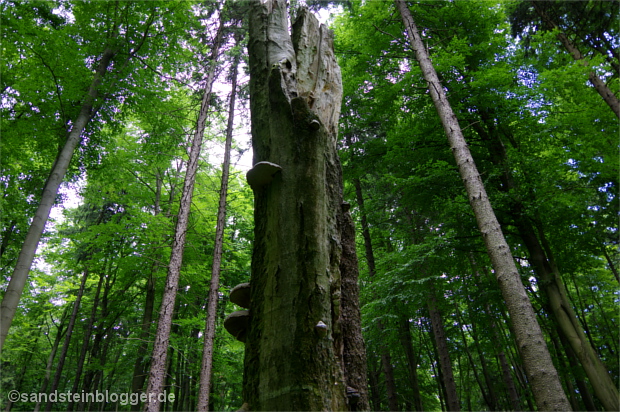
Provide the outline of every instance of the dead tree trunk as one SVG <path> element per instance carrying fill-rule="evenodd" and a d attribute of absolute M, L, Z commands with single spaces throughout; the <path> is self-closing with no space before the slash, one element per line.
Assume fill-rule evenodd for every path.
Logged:
<path fill-rule="evenodd" d="M 306 10 L 301 10 L 289 36 L 288 12 L 285 0 L 252 1 L 250 16 L 250 86 L 254 167 L 248 174 L 248 180 L 255 193 L 255 239 L 252 262 L 251 298 L 244 371 L 244 398 L 251 410 L 340 410 L 359 409 L 365 386 L 347 389 L 343 357 L 344 341 L 361 343 L 361 330 L 347 331 L 356 334 L 355 340 L 343 334 L 342 319 L 346 304 L 341 295 L 341 264 L 343 235 L 339 223 L 346 224 L 342 196 L 342 176 L 336 147 L 337 127 L 342 95 L 340 71 L 334 56 L 331 32 Z M 355 347 L 358 357 L 365 353 L 363 348 Z"/>

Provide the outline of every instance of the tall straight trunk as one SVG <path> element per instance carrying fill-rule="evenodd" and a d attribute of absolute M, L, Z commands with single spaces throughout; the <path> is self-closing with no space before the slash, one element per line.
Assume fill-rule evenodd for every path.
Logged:
<path fill-rule="evenodd" d="M 341 266 L 343 236 L 339 222 L 345 222 L 340 164 L 336 147 L 337 130 L 342 94 L 340 71 L 333 52 L 333 34 L 306 10 L 301 10 L 289 35 L 288 12 L 285 0 L 267 0 L 263 2 L 251 2 L 249 52 L 252 135 L 255 166 L 247 175 L 254 192 L 255 204 L 255 232 L 250 293 L 249 326 L 246 341 L 244 376 L 244 399 L 251 410 L 348 410 L 354 407 L 348 400 L 347 392 L 359 392 L 365 388 L 347 388 L 343 359 L 344 343 L 348 338 L 342 328 L 343 311 Z M 349 339 L 352 345 L 361 340 Z"/>
<path fill-rule="evenodd" d="M 194 186 L 208 112 L 216 70 L 216 62 L 220 47 L 223 25 L 221 21 L 212 46 L 211 63 L 208 68 L 206 84 L 196 125 L 196 130 L 192 139 L 177 219 L 168 270 L 151 359 L 148 387 L 146 393 L 145 411 L 152 412 L 158 412 L 160 408 L 159 395 L 163 392 L 167 361 L 167 355 L 170 333 L 183 257 L 183 253 L 191 206 Z"/>
<path fill-rule="evenodd" d="M 46 370 L 44 378 L 40 388 L 39 393 L 46 393 L 50 378 L 54 360 L 63 335 L 64 322 L 68 313 L 68 306 L 62 316 L 57 331 L 56 336 L 49 355 L 46 366 Z M 34 412 L 39 412 L 41 405 L 40 401 L 35 404 Z"/>
<path fill-rule="evenodd" d="M 595 394 L 608 411 L 620 410 L 619 393 L 607 369 L 600 359 L 579 322 L 570 300 L 564 283 L 539 219 L 536 225 L 527 214 L 527 207 L 519 198 L 513 198 L 509 213 L 530 256 L 530 262 L 535 271 L 540 289 L 546 298 L 545 309 L 553 315 L 555 325 L 563 336 L 568 337 L 568 342 L 579 360 L 592 384 Z M 500 190 L 507 192 L 514 191 L 517 187 L 508 164 L 506 149 L 488 113 L 481 110 L 481 117 L 488 128 L 488 132 L 478 124 L 476 129 L 482 138 L 489 142 L 489 150 L 492 162 L 503 169 L 500 176 L 502 184 Z"/>
<path fill-rule="evenodd" d="M 200 376 L 200 389 L 198 393 L 198 400 L 197 411 L 204 412 L 209 411 L 209 401 L 216 323 L 217 309 L 217 304 L 219 297 L 219 289 L 221 262 L 222 259 L 228 186 L 230 163 L 230 155 L 234 125 L 234 115 L 236 95 L 238 67 L 240 57 L 236 54 L 231 67 L 231 93 L 229 102 L 228 117 L 223 165 L 219 198 L 211 277 L 207 306 L 207 316 L 204 337 L 202 364 Z M 235 37 L 235 44 L 239 45 L 240 39 L 238 33 Z"/>
<path fill-rule="evenodd" d="M 71 339 L 76 319 L 80 306 L 80 305 L 89 271 L 85 269 L 82 277 L 80 286 L 73 306 L 73 310 L 70 319 L 58 363 L 56 367 L 56 373 L 49 393 L 52 393 L 58 389 L 60 381 Z M 53 402 L 49 401 L 46 406 L 46 412 L 52 411 L 51 410 Z"/>
<path fill-rule="evenodd" d="M 433 333 L 437 347 L 439 361 L 442 373 L 443 381 L 446 391 L 446 405 L 448 411 L 460 411 L 460 403 L 458 398 L 456 385 L 451 362 L 449 350 L 447 346 L 447 339 L 444 328 L 441 314 L 437 305 L 437 300 L 434 294 L 434 288 L 432 288 L 427 299 L 427 304 L 432 325 Z"/>
<path fill-rule="evenodd" d="M 96 70 L 88 92 L 82 104 L 80 112 L 72 126 L 64 146 L 57 157 L 44 187 L 40 202 L 25 239 L 10 281 L 0 305 L 0 354 L 7 336 L 29 273 L 40 239 L 64 177 L 68 168 L 75 149 L 81 140 L 81 136 L 95 110 L 95 102 L 99 93 L 99 87 L 111 61 L 117 52 L 110 48 L 106 48 Z"/>
<path fill-rule="evenodd" d="M 154 271 L 159 264 L 155 263 L 152 268 L 152 272 L 147 280 L 146 289 L 144 310 L 141 329 L 139 337 L 140 343 L 137 354 L 138 356 L 134 365 L 134 370 L 132 380 L 132 393 L 140 393 L 143 389 L 146 378 L 146 373 L 147 361 L 144 357 L 147 352 L 149 344 L 149 336 L 153 319 L 155 295 L 155 286 Z M 136 411 L 140 410 L 140 403 L 138 402 L 130 407 L 132 411 Z"/>
<path fill-rule="evenodd" d="M 419 356 L 415 354 L 412 341 L 409 320 L 406 316 L 401 316 L 399 320 L 399 338 L 406 356 L 408 369 L 414 400 L 414 411 L 424 411 L 419 385 L 419 381 L 417 373 L 417 368 Z"/>
<path fill-rule="evenodd" d="M 356 200 L 361 213 L 362 235 L 364 240 L 366 261 L 369 271 L 369 276 L 371 283 L 376 274 L 376 265 L 373 246 L 367 217 L 364 205 L 364 201 L 360 178 L 353 178 L 356 194 Z M 398 396 L 394 379 L 394 373 L 389 350 L 385 344 L 379 342 L 381 363 L 384 374 L 388 401 L 388 405 L 391 410 L 398 410 Z M 377 328 L 381 334 L 385 329 L 382 320 L 377 320 Z M 347 143 L 351 147 L 351 141 L 350 136 L 347 136 Z"/>
<path fill-rule="evenodd" d="M 588 79 L 595 89 L 618 118 L 620 118 L 620 101 L 603 80 L 593 70 L 588 74 Z M 576 61 L 582 61 L 585 66 L 589 65 L 584 56 L 579 50 L 570 40 L 566 34 L 562 32 L 558 32 L 557 38 Z M 537 3 L 537 1 L 532 1 L 534 8 L 546 25 L 549 30 L 559 29 L 557 25 L 552 19 Z"/>
<path fill-rule="evenodd" d="M 359 273 L 359 267 L 356 250 L 355 226 L 349 211 L 349 204 L 343 204 L 343 212 L 338 218 L 338 224 L 340 228 L 342 251 L 340 264 L 341 282 L 342 330 L 343 342 L 342 357 L 346 384 L 348 389 L 347 393 L 349 404 L 349 409 L 353 411 L 365 411 L 370 409 L 368 394 L 367 371 L 367 362 L 365 345 L 361 331 L 361 316 L 359 304 L 359 287 L 358 283 Z M 353 388 L 356 392 L 350 392 L 349 388 Z"/>
<path fill-rule="evenodd" d="M 441 119 L 462 178 L 473 210 L 507 307 L 524 364 L 539 410 L 570 410 L 570 404 L 563 390 L 557 371 L 554 366 L 541 329 L 528 296 L 522 283 L 516 265 L 488 197 L 480 176 L 462 133 L 459 123 L 451 107 L 415 25 L 409 9 L 404 0 L 394 0 L 400 12 L 409 36 L 410 43 L 416 54 L 434 104 Z"/>
<path fill-rule="evenodd" d="M 99 299 L 104 277 L 99 275 L 99 279 L 92 305 L 93 305 L 89 319 L 85 331 L 79 358 L 77 364 L 72 391 L 72 393 L 78 393 L 79 385 L 90 342 L 92 334 L 92 330 L 95 320 L 97 312 Z M 75 402 L 69 402 L 68 407 L 68 411 L 72 411 L 76 404 Z"/>

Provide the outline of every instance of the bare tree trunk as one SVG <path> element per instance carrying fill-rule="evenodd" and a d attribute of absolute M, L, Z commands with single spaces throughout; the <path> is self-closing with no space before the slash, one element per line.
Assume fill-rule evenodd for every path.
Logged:
<path fill-rule="evenodd" d="M 26 283 L 31 266 L 41 237 L 61 184 L 67 171 L 74 152 L 81 139 L 81 135 L 90 120 L 94 110 L 95 101 L 99 93 L 99 87 L 112 59 L 117 52 L 108 47 L 103 54 L 94 75 L 93 79 L 78 116 L 73 124 L 63 148 L 58 155 L 45 185 L 40 202 L 27 234 L 11 278 L 4 295 L 0 308 L 0 354 L 6 338 L 20 298 Z"/>
<path fill-rule="evenodd" d="M 209 411 L 209 402 L 211 383 L 211 374 L 213 357 L 217 310 L 217 303 L 219 299 L 219 286 L 226 214 L 226 208 L 230 163 L 230 155 L 234 125 L 234 116 L 239 58 L 238 54 L 234 59 L 231 69 L 231 93 L 230 97 L 224 156 L 218 209 L 212 268 L 210 286 L 208 294 L 206 327 L 205 325 L 202 365 L 200 376 L 200 389 L 198 393 L 197 411 L 202 412 Z M 237 33 L 234 44 L 239 45 L 240 37 Z"/>
<path fill-rule="evenodd" d="M 419 382 L 417 372 L 417 368 L 419 356 L 419 351 L 417 357 L 414 351 L 409 322 L 408 318 L 402 315 L 399 320 L 399 337 L 407 359 L 407 363 L 414 399 L 414 407 L 416 411 L 423 411 L 422 399 L 419 386 Z"/>
<path fill-rule="evenodd" d="M 570 410 L 570 404 L 564 392 L 530 301 L 521 280 L 509 247 L 502 232 L 473 159 L 465 141 L 458 121 L 448 101 L 445 93 L 420 37 L 410 12 L 404 0 L 394 0 L 400 12 L 405 26 L 409 35 L 409 39 L 428 85 L 428 89 L 443 124 L 480 230 L 482 235 L 507 307 L 526 370 L 539 410 Z"/>
<path fill-rule="evenodd" d="M 137 355 L 139 355 L 134 365 L 134 370 L 132 380 L 132 393 L 140 393 L 143 389 L 146 378 L 147 359 L 144 358 L 149 346 L 149 337 L 153 318 L 155 295 L 155 286 L 154 273 L 158 264 L 154 263 L 152 271 L 147 280 L 144 311 L 142 321 L 141 331 L 139 336 L 140 342 Z M 134 405 L 132 405 L 131 410 L 136 411 L 140 410 L 140 403 L 138 402 Z"/>
<path fill-rule="evenodd" d="M 249 51 L 252 130 L 255 166 L 248 174 L 248 180 L 255 193 L 255 238 L 252 262 L 251 298 L 244 373 L 244 399 L 252 410 L 349 410 L 343 364 L 343 341 L 347 339 L 342 328 L 343 305 L 341 294 L 342 231 L 337 222 L 344 222 L 341 172 L 336 146 L 337 128 L 342 92 L 340 73 L 333 51 L 333 34 L 305 9 L 300 12 L 290 36 L 286 0 L 268 0 L 264 2 L 251 2 Z M 364 388 L 351 388 L 358 392 Z"/>
<path fill-rule="evenodd" d="M 77 364 L 75 376 L 72 391 L 72 393 L 78 393 L 79 385 L 90 341 L 92 334 L 92 328 L 94 324 L 97 311 L 100 293 L 104 278 L 103 276 L 99 276 L 98 284 L 92 304 L 93 305 L 90 318 L 87 325 L 85 331 L 79 358 Z M 69 402 L 68 406 L 68 410 L 72 412 L 76 404 L 75 402 Z"/>
<path fill-rule="evenodd" d="M 195 180 L 198 168 L 198 164 L 211 97 L 213 84 L 216 76 L 216 62 L 221 41 L 222 29 L 221 22 L 212 45 L 211 63 L 208 68 L 207 79 L 194 134 L 191 145 L 180 203 L 165 287 L 160 310 L 159 320 L 152 353 L 148 387 L 146 393 L 145 411 L 152 412 L 158 412 L 160 408 L 159 395 L 163 393 L 166 371 L 168 346 L 183 255 Z"/>
<path fill-rule="evenodd" d="M 84 290 L 86 281 L 88 277 L 88 270 L 85 268 L 81 281 L 80 287 L 73 305 L 73 309 L 67 329 L 64 342 L 56 369 L 55 376 L 50 391 L 52 393 L 57 390 L 61 376 L 72 335 Z M 52 411 L 51 410 L 53 402 L 49 401 L 46 406 L 46 412 Z"/>
<path fill-rule="evenodd" d="M 65 310 L 61 318 L 60 323 L 58 327 L 56 336 L 50 352 L 46 366 L 46 370 L 44 378 L 39 393 L 46 393 L 49 382 L 50 377 L 54 359 L 61 340 L 63 335 L 64 322 L 67 316 L 68 310 Z M 41 406 L 41 402 L 37 402 L 34 409 L 34 412 L 38 412 Z"/>
<path fill-rule="evenodd" d="M 516 198 L 512 202 L 509 213 L 530 256 L 530 261 L 537 277 L 541 292 L 545 295 L 547 304 L 545 306 L 546 311 L 553 315 L 554 325 L 567 340 L 579 360 L 592 384 L 595 394 L 601 401 L 608 412 L 620 410 L 619 397 L 618 391 L 607 369 L 596 352 L 580 324 L 567 293 L 565 285 L 559 270 L 556 265 L 551 248 L 546 239 L 545 234 L 539 219 L 531 220 L 526 211 L 526 207 L 520 199 Z M 502 168 L 500 177 L 502 184 L 500 190 L 507 192 L 516 188 L 512 173 L 507 165 L 507 156 L 506 149 L 489 116 L 486 112 L 480 111 L 481 117 L 489 129 L 489 133 L 478 125 L 477 130 L 481 137 L 489 142 L 489 150 L 492 162 Z"/>
<path fill-rule="evenodd" d="M 434 287 L 431 287 L 431 291 L 427 299 L 427 303 L 434 336 L 437 347 L 438 355 L 444 384 L 446 391 L 446 405 L 448 411 L 460 411 L 460 405 L 449 352 L 447 345 L 447 340 L 443 324 L 442 317 L 437 304 Z"/>

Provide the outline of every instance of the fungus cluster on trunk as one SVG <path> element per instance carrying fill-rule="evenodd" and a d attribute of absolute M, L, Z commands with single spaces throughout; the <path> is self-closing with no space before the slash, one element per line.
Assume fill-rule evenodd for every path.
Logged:
<path fill-rule="evenodd" d="M 230 293 L 230 301 L 245 309 L 245 310 L 236 311 L 227 316 L 224 322 L 225 329 L 238 340 L 245 343 L 249 324 L 250 293 L 250 283 L 242 283 L 233 288 Z"/>

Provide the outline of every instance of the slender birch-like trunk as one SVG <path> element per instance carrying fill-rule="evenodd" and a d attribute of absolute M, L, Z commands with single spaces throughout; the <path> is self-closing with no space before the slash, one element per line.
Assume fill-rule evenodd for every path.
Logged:
<path fill-rule="evenodd" d="M 216 63 L 219 52 L 223 28 L 223 24 L 220 20 L 220 25 L 217 31 L 213 44 L 204 92 L 196 125 L 196 130 L 192 139 L 180 203 L 168 270 L 153 349 L 149 377 L 149 381 L 146 393 L 147 397 L 144 410 L 148 412 L 158 412 L 161 404 L 159 400 L 164 389 L 167 364 L 167 357 L 168 347 L 182 262 L 194 186 L 208 112 L 216 70 Z"/>
<path fill-rule="evenodd" d="M 58 155 L 43 190 L 42 197 L 25 239 L 8 286 L 6 290 L 0 306 L 0 354 L 7 336 L 28 276 L 42 234 L 62 182 L 67 171 L 75 149 L 81 140 L 81 136 L 95 110 L 95 102 L 99 94 L 99 87 L 111 61 L 117 52 L 110 48 L 106 48 L 100 60 L 88 92 L 82 104 L 80 112 L 69 133 L 65 144 L 61 151 Z"/>
<path fill-rule="evenodd" d="M 462 178 L 498 282 L 508 310 L 515 335 L 531 387 L 539 410 L 553 410 L 570 411 L 571 407 L 562 387 L 557 371 L 554 366 L 539 324 L 518 272 L 515 262 L 490 202 L 478 171 L 463 135 L 457 119 L 451 107 L 422 41 L 405 0 L 395 0 L 396 7 L 399 10 L 411 44 L 421 68 L 434 104 L 441 119 Z"/>
<path fill-rule="evenodd" d="M 234 125 L 234 115 L 236 95 L 238 68 L 240 58 L 237 54 L 233 61 L 231 69 L 231 93 L 229 103 L 229 112 L 227 125 L 225 147 L 217 219 L 210 287 L 208 292 L 207 315 L 205 330 L 201 372 L 200 377 L 200 386 L 197 409 L 200 412 L 207 412 L 209 408 L 209 403 L 215 334 L 220 273 L 223 247 L 226 213 L 226 209 L 232 140 Z M 235 41 L 238 46 L 240 40 L 240 35 L 235 35 Z"/>

